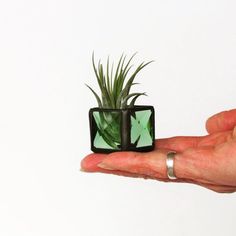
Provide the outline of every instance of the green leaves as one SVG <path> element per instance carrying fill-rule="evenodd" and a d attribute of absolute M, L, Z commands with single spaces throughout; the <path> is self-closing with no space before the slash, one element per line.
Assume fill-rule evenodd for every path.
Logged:
<path fill-rule="evenodd" d="M 98 103 L 99 108 L 102 108 L 102 103 L 99 97 L 95 91 L 89 86 L 86 84 L 87 87 L 91 90 L 95 97 Z"/>
<path fill-rule="evenodd" d="M 108 56 L 105 69 L 99 61 L 96 67 L 95 63 L 94 54 L 93 52 L 92 57 L 93 68 L 101 93 L 101 97 L 99 97 L 97 93 L 90 87 L 87 84 L 87 87 L 91 90 L 95 97 L 98 103 L 98 106 L 102 108 L 118 109 L 122 108 L 133 107 L 138 97 L 142 95 L 147 95 L 144 93 L 134 93 L 130 94 L 131 87 L 136 84 L 134 80 L 139 72 L 146 66 L 152 62 L 152 61 L 145 63 L 141 63 L 134 71 L 131 75 L 129 75 L 132 67 L 131 62 L 134 57 L 136 53 L 131 56 L 127 62 L 126 57 L 122 54 L 117 64 L 116 68 L 114 68 L 114 63 L 110 68 L 110 61 Z M 132 99 L 130 103 L 128 102 L 131 97 Z M 113 67 L 115 72 L 113 76 Z"/>

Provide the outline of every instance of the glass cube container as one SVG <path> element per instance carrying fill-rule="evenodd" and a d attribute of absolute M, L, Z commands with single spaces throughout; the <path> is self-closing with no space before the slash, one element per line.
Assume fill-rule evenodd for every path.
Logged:
<path fill-rule="evenodd" d="M 155 140 L 155 129 L 154 110 L 153 106 L 136 106 L 132 108 L 122 109 L 110 109 L 94 108 L 90 109 L 89 114 L 90 125 L 91 145 L 91 151 L 98 153 L 108 153 L 116 151 L 138 151 L 142 152 L 154 150 Z"/>

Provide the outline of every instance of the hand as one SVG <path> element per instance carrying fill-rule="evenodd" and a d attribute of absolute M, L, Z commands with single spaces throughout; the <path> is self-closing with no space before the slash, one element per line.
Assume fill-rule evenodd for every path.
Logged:
<path fill-rule="evenodd" d="M 154 179 L 169 182 L 185 182 L 200 185 L 217 192 L 223 192 L 227 193 L 236 191 L 236 109 L 216 114 L 207 120 L 206 127 L 209 135 L 198 137 L 186 137 L 182 136 L 156 140 L 156 147 L 154 151 L 145 153 L 131 152 L 116 152 L 109 154 L 91 154 L 84 158 L 81 163 L 82 170 L 89 172 L 99 172 L 108 173 L 132 177 L 140 177 Z M 166 156 L 169 151 L 176 151 L 174 166 L 174 170 L 177 180 L 169 180 L 166 173 Z"/>

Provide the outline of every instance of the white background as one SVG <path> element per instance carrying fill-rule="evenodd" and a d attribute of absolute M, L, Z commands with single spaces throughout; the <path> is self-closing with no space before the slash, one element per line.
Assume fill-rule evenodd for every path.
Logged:
<path fill-rule="evenodd" d="M 105 59 L 109 54 L 116 60 L 123 52 L 129 55 L 137 51 L 136 63 L 154 59 L 155 63 L 145 68 L 136 80 L 143 84 L 138 90 L 147 92 L 149 96 L 138 100 L 143 104 L 153 104 L 156 108 L 156 138 L 179 135 L 206 135 L 204 124 L 207 117 L 219 111 L 235 108 L 236 95 L 235 91 L 236 85 L 236 5 L 235 1 L 199 0 L 195 1 L 173 0 L 120 1 L 42 0 L 9 0 L 0 2 L 0 236 L 50 236 L 54 235 L 87 236 L 196 235 L 236 235 L 235 223 L 236 215 L 236 194 L 218 194 L 194 185 L 162 183 L 151 180 L 135 179 L 99 174 L 88 174 L 80 172 L 80 160 L 90 152 L 89 147 L 88 109 L 96 105 L 96 101 L 84 84 L 97 88 L 91 65 L 91 54 L 94 49 L 97 58 Z"/>

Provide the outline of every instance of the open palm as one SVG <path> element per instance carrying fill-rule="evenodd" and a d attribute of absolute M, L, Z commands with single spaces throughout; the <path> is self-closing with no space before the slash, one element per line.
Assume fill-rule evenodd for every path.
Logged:
<path fill-rule="evenodd" d="M 174 170 L 178 180 L 170 180 L 173 182 L 184 182 L 197 184 L 218 192 L 236 192 L 236 109 L 222 112 L 215 115 L 208 119 L 206 123 L 206 127 L 209 134 L 205 136 L 195 137 L 190 137 L 182 136 L 156 140 L 156 150 L 147 153 L 129 152 L 117 152 L 110 154 L 90 154 L 81 161 L 81 166 L 84 171 L 91 172 L 98 172 L 109 173 L 132 177 L 138 177 L 149 178 L 164 181 L 171 181 L 167 178 L 166 169 L 166 154 L 170 151 L 176 151 Z"/>

